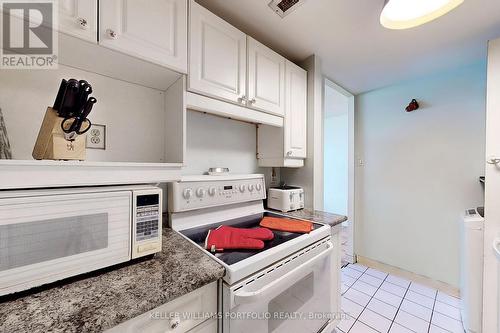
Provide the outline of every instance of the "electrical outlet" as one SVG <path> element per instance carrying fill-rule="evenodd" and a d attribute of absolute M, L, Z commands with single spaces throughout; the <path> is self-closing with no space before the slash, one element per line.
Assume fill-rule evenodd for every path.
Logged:
<path fill-rule="evenodd" d="M 104 125 L 92 124 L 92 125 L 91 129 L 87 132 L 86 144 L 86 148 L 91 149 L 100 149 L 105 150 L 106 148 L 106 126 Z"/>

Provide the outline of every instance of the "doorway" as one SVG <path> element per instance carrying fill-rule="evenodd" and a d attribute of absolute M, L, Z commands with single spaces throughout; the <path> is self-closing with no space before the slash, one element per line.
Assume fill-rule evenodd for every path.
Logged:
<path fill-rule="evenodd" d="M 342 263 L 354 263 L 354 252 L 354 96 L 350 93 L 330 80 L 325 78 L 324 87 L 323 140 L 324 145 L 323 154 L 324 210 L 327 212 L 347 216 L 348 220 L 343 223 L 341 232 L 342 252 Z"/>

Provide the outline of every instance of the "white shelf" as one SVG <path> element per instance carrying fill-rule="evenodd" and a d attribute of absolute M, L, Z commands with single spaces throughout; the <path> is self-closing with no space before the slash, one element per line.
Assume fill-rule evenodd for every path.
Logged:
<path fill-rule="evenodd" d="M 75 161 L 25 160 L 0 160 L 0 190 L 13 189 L 54 187 L 87 186 L 128 184 L 138 184 L 175 181 L 181 178 L 182 163 L 136 163 Z"/>

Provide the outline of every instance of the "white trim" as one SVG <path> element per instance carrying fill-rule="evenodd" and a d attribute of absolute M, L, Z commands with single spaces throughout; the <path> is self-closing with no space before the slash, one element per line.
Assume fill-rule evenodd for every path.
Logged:
<path fill-rule="evenodd" d="M 167 182 L 180 180 L 182 163 L 126 163 L 104 162 L 67 161 L 31 160 L 0 160 L 0 190 L 11 189 L 78 186 L 130 184 L 140 184 L 160 182 Z"/>
<path fill-rule="evenodd" d="M 222 101 L 190 92 L 187 92 L 187 108 L 191 110 L 209 113 L 219 116 L 251 123 L 268 125 L 278 127 L 283 127 L 284 122 L 283 117 L 269 114 L 264 112 L 251 109 L 230 103 Z"/>
<path fill-rule="evenodd" d="M 348 123 L 349 128 L 348 133 L 348 154 L 349 158 L 348 165 L 348 176 L 349 180 L 348 189 L 348 220 L 343 224 L 348 226 L 348 240 L 346 252 L 346 257 L 350 262 L 354 262 L 355 255 L 354 250 L 354 236 L 355 214 L 355 149 L 355 106 L 354 95 L 342 87 L 338 85 L 326 77 L 324 79 L 324 84 L 345 96 L 349 98 Z M 323 142 L 322 145 L 323 149 L 322 154 L 324 154 L 324 134 L 322 137 Z M 323 168 L 322 176 L 322 180 L 324 183 L 324 170 Z M 323 120 L 325 116 L 324 111 L 325 108 L 323 104 Z M 323 123 L 323 133 L 324 131 L 324 121 Z M 325 95 L 323 93 L 323 101 Z"/>
<path fill-rule="evenodd" d="M 365 266 L 379 270 L 383 272 L 415 282 L 426 286 L 430 288 L 436 289 L 447 294 L 455 297 L 459 297 L 460 292 L 458 288 L 448 284 L 444 282 L 438 281 L 425 276 L 419 275 L 415 273 L 401 269 L 397 267 L 385 264 L 381 262 L 374 260 L 361 256 L 357 256 L 357 263 L 361 264 Z"/>
<path fill-rule="evenodd" d="M 262 167 L 281 167 L 296 168 L 303 167 L 304 165 L 304 160 L 302 159 L 279 158 L 259 158 L 259 166 Z"/>

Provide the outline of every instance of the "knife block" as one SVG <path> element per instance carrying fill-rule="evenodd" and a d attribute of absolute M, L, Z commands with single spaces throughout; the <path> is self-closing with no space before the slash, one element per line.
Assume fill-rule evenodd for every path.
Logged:
<path fill-rule="evenodd" d="M 86 156 L 86 134 L 77 136 L 74 141 L 69 141 L 65 139 L 61 126 L 63 118 L 59 117 L 56 111 L 50 107 L 48 107 L 41 126 L 38 135 L 32 154 L 33 158 L 37 160 L 47 159 L 50 160 L 85 160 Z"/>

